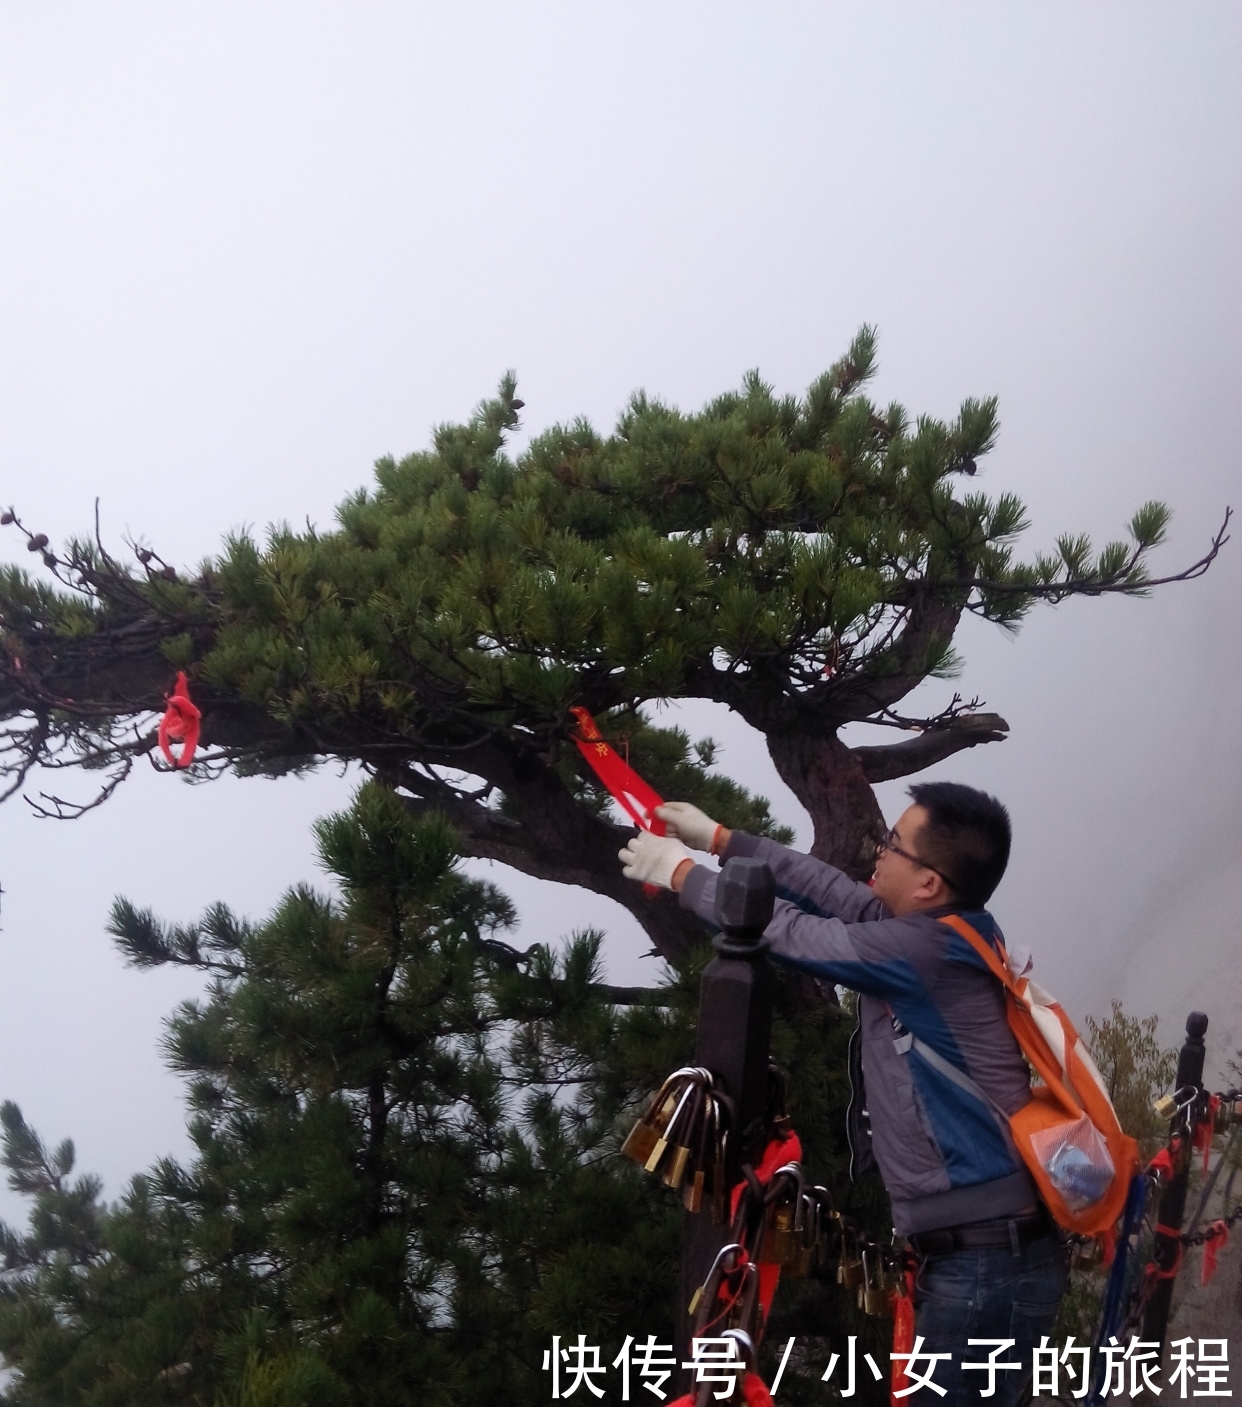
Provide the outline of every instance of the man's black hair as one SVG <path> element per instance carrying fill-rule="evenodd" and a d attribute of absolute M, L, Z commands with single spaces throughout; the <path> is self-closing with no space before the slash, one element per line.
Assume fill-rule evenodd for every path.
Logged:
<path fill-rule="evenodd" d="M 908 795 L 928 813 L 919 838 L 920 856 L 949 880 L 956 902 L 969 911 L 983 908 L 1000 882 L 1007 866 L 1011 843 L 1011 827 L 1008 812 L 999 800 L 981 791 L 955 782 L 930 782 L 910 786 Z"/>

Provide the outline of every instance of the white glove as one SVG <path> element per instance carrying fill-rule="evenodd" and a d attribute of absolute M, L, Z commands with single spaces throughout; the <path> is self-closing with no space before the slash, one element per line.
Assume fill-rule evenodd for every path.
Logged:
<path fill-rule="evenodd" d="M 668 835 L 675 837 L 694 849 L 713 854 L 713 843 L 719 827 L 717 822 L 689 802 L 667 802 L 656 808 L 655 816 L 665 823 Z"/>
<path fill-rule="evenodd" d="M 673 874 L 682 862 L 692 858 L 686 848 L 678 840 L 668 836 L 661 837 L 646 831 L 641 831 L 619 852 L 624 877 L 671 890 Z"/>

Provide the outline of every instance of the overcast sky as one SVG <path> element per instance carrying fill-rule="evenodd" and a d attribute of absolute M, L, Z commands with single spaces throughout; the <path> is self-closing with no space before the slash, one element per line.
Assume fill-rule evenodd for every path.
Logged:
<path fill-rule="evenodd" d="M 1002 435 L 977 484 L 1019 493 L 1031 507 L 1030 555 L 1067 529 L 1111 537 L 1149 497 L 1173 505 L 1172 538 L 1154 566 L 1174 572 L 1202 554 L 1229 501 L 1241 509 L 1239 378 L 1242 367 L 1242 12 L 1236 4 L 469 4 L 23 4 L 0 2 L 0 499 L 55 541 L 90 528 L 96 496 L 109 544 L 134 535 L 186 566 L 213 552 L 230 529 L 282 519 L 326 525 L 378 456 L 425 447 L 433 424 L 466 416 L 509 366 L 517 370 L 528 432 L 583 413 L 605 431 L 637 386 L 693 410 L 756 367 L 783 392 L 801 392 L 869 321 L 881 330 L 877 399 L 948 417 L 966 396 L 999 395 Z M 1209 1012 L 1209 1072 L 1242 1044 L 1238 932 L 1242 919 L 1242 536 L 1204 579 L 1139 600 L 1076 601 L 1035 612 L 1015 640 L 972 621 L 958 635 L 967 666 L 956 686 L 1008 718 L 1012 737 L 934 769 L 998 792 L 1014 812 L 1016 856 L 993 907 L 1011 939 L 1033 947 L 1040 976 L 1078 1018 L 1120 996 L 1134 1015 L 1157 1010 L 1169 1044 L 1192 1006 Z M 159 1067 L 161 1019 L 192 981 L 126 970 L 102 930 L 115 893 L 185 920 L 217 898 L 260 918 L 289 884 L 315 876 L 309 821 L 346 803 L 353 782 L 330 768 L 312 779 L 189 785 L 152 773 L 136 778 L 105 808 L 72 825 L 36 821 L 18 797 L 0 809 L 0 1088 L 47 1138 L 75 1137 L 82 1167 L 102 1173 L 110 1196 L 156 1155 L 185 1149 L 179 1085 Z M 612 905 L 495 873 L 521 903 L 523 943 L 593 922 L 609 928 L 609 971 L 627 981 L 656 976 L 641 933 Z M 775 778 L 760 740 L 721 712 L 702 708 L 688 725 L 722 739 L 724 768 L 763 791 L 808 842 L 805 818 Z M 880 789 L 890 820 L 903 806 L 901 784 Z M 924 701 L 938 709 L 955 685 L 934 684 Z M 29 560 L 10 531 L 0 558 Z"/>

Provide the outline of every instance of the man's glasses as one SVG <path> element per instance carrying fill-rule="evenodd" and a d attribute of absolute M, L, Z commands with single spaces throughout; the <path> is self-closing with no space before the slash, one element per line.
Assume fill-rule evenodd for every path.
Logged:
<path fill-rule="evenodd" d="M 955 882 L 947 875 L 936 867 L 898 845 L 896 833 L 893 828 L 888 828 L 877 843 L 877 853 L 884 851 L 889 851 L 923 868 L 927 868 L 940 877 L 951 888 L 956 890 Z"/>

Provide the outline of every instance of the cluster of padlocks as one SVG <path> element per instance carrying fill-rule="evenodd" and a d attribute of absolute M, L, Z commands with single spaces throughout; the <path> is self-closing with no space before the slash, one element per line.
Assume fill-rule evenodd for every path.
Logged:
<path fill-rule="evenodd" d="M 717 1223 L 724 1222 L 728 1193 L 725 1169 L 730 1137 L 736 1117 L 733 1102 L 714 1082 L 711 1072 L 701 1067 L 682 1067 L 666 1079 L 622 1145 L 621 1152 L 674 1189 L 681 1189 L 686 1210 L 698 1212 L 708 1204 Z"/>
<path fill-rule="evenodd" d="M 763 1184 L 751 1173 L 742 1184 L 734 1214 L 728 1217 L 731 1190 L 725 1176 L 730 1137 L 736 1137 L 734 1104 L 703 1067 L 682 1067 L 666 1079 L 622 1145 L 622 1153 L 682 1194 L 684 1206 L 693 1213 L 709 1207 L 717 1225 L 730 1221 L 729 1242 L 718 1255 L 712 1275 L 695 1296 L 689 1311 L 695 1316 L 702 1296 L 711 1307 L 723 1276 L 741 1278 L 731 1286 L 732 1318 L 748 1320 L 758 1263 L 773 1265 L 795 1277 L 835 1268 L 838 1284 L 857 1292 L 859 1308 L 877 1316 L 889 1314 L 892 1291 L 904 1289 L 902 1251 L 870 1242 L 837 1210 L 827 1187 L 808 1184 L 800 1162 L 785 1163 Z M 788 1122 L 783 1106 L 783 1076 L 773 1067 L 773 1109 L 770 1121 L 778 1126 Z"/>

